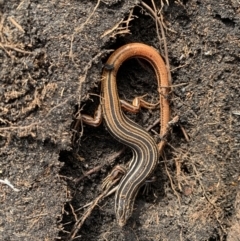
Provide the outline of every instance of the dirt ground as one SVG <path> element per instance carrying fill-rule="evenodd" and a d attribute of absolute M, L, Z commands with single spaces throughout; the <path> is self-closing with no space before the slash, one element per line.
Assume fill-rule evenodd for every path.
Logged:
<path fill-rule="evenodd" d="M 123 229 L 116 224 L 114 209 L 114 195 L 110 195 L 99 202 L 86 219 L 82 220 L 88 209 L 85 205 L 96 199 L 102 192 L 101 185 L 103 180 L 116 164 L 127 162 L 131 157 L 131 152 L 111 137 L 103 125 L 97 128 L 79 124 L 80 111 L 93 114 L 98 102 L 99 86 L 102 68 L 109 54 L 118 47 L 131 42 L 142 42 L 154 47 L 164 55 L 162 37 L 159 41 L 155 21 L 139 1 L 110 0 L 98 1 L 80 0 L 55 0 L 51 1 L 21 0 L 1 0 L 0 5 L 0 179 L 0 240 L 6 241 L 39 240 L 75 240 L 148 241 L 152 240 L 211 241 L 240 241 L 240 191 L 239 187 L 240 175 L 240 86 L 239 82 L 240 70 L 240 2 L 236 0 L 199 0 L 154 1 L 164 26 L 172 79 L 172 90 L 169 98 L 171 105 L 171 118 L 177 115 L 180 117 L 179 123 L 173 127 L 155 173 L 157 179 L 148 192 L 140 191 L 136 199 L 133 214 Z M 129 100 L 136 96 L 147 94 L 148 101 L 156 101 L 158 97 L 155 77 L 151 69 L 144 68 L 142 63 L 133 59 L 125 63 L 121 68 L 118 75 L 118 86 L 120 97 Z M 159 118 L 159 110 L 142 110 L 137 114 L 128 116 L 147 129 Z M 155 139 L 159 130 L 159 125 L 152 128 L 149 132 Z M 73 234 L 74 229 L 81 219 L 83 224 L 77 233 Z M 151 1 L 146 1 L 147 6 L 153 7 Z M 14 186 L 6 185 L 7 180 Z M 189 139 L 184 136 L 184 131 Z"/>

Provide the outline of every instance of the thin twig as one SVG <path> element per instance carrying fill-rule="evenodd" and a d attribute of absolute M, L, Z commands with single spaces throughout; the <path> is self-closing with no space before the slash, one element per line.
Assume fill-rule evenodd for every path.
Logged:
<path fill-rule="evenodd" d="M 19 192 L 20 190 L 16 188 L 11 184 L 9 180 L 5 178 L 4 180 L 0 179 L 0 183 L 5 184 L 9 186 L 11 188 L 16 192 Z"/>
<path fill-rule="evenodd" d="M 240 115 L 240 110 L 236 110 L 231 112 L 233 113 L 231 114 Z"/>
<path fill-rule="evenodd" d="M 33 55 L 33 52 L 23 50 L 18 48 L 11 45 L 5 44 L 1 44 L 1 46 L 4 50 L 4 48 L 8 48 L 13 50 L 17 52 L 19 52 L 25 54 L 29 54 Z"/>
<path fill-rule="evenodd" d="M 18 23 L 17 22 L 13 17 L 9 17 L 8 20 L 18 29 L 23 33 L 25 33 L 25 32 L 21 25 Z"/>
<path fill-rule="evenodd" d="M 181 124 L 179 125 L 182 132 L 184 136 L 186 141 L 189 142 L 190 140 L 188 135 L 183 126 Z"/>
<path fill-rule="evenodd" d="M 170 184 L 172 189 L 174 193 L 177 197 L 179 204 L 181 207 L 181 202 L 180 197 L 175 189 L 171 176 L 169 172 L 166 164 L 166 160 L 164 160 L 164 164 L 167 175 L 170 181 Z M 166 159 L 165 156 L 164 159 Z"/>
<path fill-rule="evenodd" d="M 123 153 L 125 149 L 125 147 L 120 150 L 121 151 L 116 152 L 109 156 L 107 160 L 103 163 L 102 164 L 97 166 L 83 174 L 82 176 L 74 180 L 76 184 L 77 183 L 81 181 L 81 180 L 90 175 L 97 172 L 105 165 L 106 165 L 106 163 L 110 164 L 111 163 Z"/>
<path fill-rule="evenodd" d="M 70 47 L 69 56 L 70 57 L 72 58 L 73 61 L 73 50 L 72 52 L 73 47 L 73 43 L 75 35 L 75 34 L 79 34 L 87 23 L 88 23 L 92 16 L 93 16 L 101 1 L 102 0 L 98 0 L 96 5 L 95 6 L 93 10 L 84 23 L 83 23 L 78 27 L 75 29 L 73 34 L 72 35 Z"/>
<path fill-rule="evenodd" d="M 162 38 L 164 45 L 164 49 L 165 57 L 166 66 L 168 71 L 168 78 L 170 86 L 172 84 L 172 80 L 171 76 L 169 60 L 168 55 L 168 51 L 166 42 L 166 38 L 162 23 L 159 19 L 156 12 L 145 3 L 142 0 L 140 4 L 149 12 L 152 17 L 152 18 L 156 20 L 160 28 L 162 37 L 161 39 L 160 37 L 158 34 L 159 39 L 159 43 L 160 42 Z M 155 7 L 154 3 L 153 1 L 153 6 Z M 157 30 L 158 32 L 158 27 Z"/>
<path fill-rule="evenodd" d="M 160 118 L 156 119 L 158 120 L 154 120 L 156 121 L 151 125 L 146 128 L 146 131 L 149 131 L 158 124 L 160 123 Z"/>
<path fill-rule="evenodd" d="M 76 222 L 70 234 L 67 238 L 66 240 L 70 241 L 74 240 L 77 233 L 80 229 L 84 223 L 87 218 L 89 217 L 93 210 L 102 199 L 107 195 L 109 190 L 111 187 L 110 185 L 109 188 L 108 188 L 102 192 L 102 194 L 97 197 L 92 203 L 89 207 L 84 213 L 82 217 Z M 112 184 L 112 185 L 116 185 L 114 184 L 119 180 L 115 180 Z"/>
<path fill-rule="evenodd" d="M 111 195 L 112 194 L 118 189 L 119 185 L 116 186 L 107 193 L 104 197 L 105 198 Z M 78 212 L 83 209 L 87 207 L 88 207 L 94 203 L 94 201 L 92 201 L 88 203 L 74 211 L 77 212 Z"/>

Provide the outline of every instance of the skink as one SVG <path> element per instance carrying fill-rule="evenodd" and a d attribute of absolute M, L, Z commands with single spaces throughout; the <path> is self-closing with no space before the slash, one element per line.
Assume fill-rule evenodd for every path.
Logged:
<path fill-rule="evenodd" d="M 165 144 L 165 140 L 163 138 L 158 145 L 156 143 L 146 130 L 125 116 L 121 108 L 121 102 L 118 95 L 116 79 L 117 73 L 123 62 L 131 58 L 138 58 L 146 60 L 154 68 L 158 83 L 158 90 L 160 98 L 161 127 L 160 132 L 160 137 L 164 137 L 167 132 L 170 113 L 168 99 L 168 94 L 169 88 L 167 71 L 163 60 L 155 49 L 147 45 L 140 43 L 131 43 L 121 47 L 114 52 L 108 59 L 103 72 L 103 76 L 101 86 L 102 90 L 101 106 L 105 123 L 110 133 L 120 142 L 130 147 L 133 153 L 133 158 L 130 164 L 129 169 L 125 176 L 121 180 L 115 195 L 115 209 L 117 221 L 120 226 L 124 226 L 131 215 L 133 210 L 134 201 L 140 187 L 146 179 L 153 171 L 157 164 L 159 156 Z M 90 123 L 89 117 L 83 116 L 83 121 L 89 123 Z M 100 121 L 102 118 L 96 118 Z"/>

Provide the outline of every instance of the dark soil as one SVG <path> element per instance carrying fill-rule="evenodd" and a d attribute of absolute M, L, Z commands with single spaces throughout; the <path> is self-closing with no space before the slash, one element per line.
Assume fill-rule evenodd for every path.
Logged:
<path fill-rule="evenodd" d="M 121 155 L 116 155 L 124 147 L 112 138 L 103 125 L 97 128 L 85 125 L 79 125 L 79 111 L 93 114 L 97 106 L 102 67 L 111 50 L 130 42 L 142 42 L 154 47 L 163 53 L 163 44 L 159 43 L 155 21 L 140 6 L 138 1 L 106 0 L 97 5 L 97 1 L 29 0 L 1 0 L 0 5 L 0 150 L 0 181 L 7 179 L 17 190 L 13 189 L 4 183 L 0 183 L 0 240 L 8 241 L 35 240 L 70 240 L 69 235 L 77 219 L 81 218 L 85 210 L 80 208 L 94 200 L 102 192 L 101 187 L 102 181 L 116 164 L 127 162 L 131 157 L 131 151 L 125 148 Z M 213 0 L 197 1 L 180 0 L 164 2 L 162 14 L 165 27 L 173 85 L 170 97 L 172 118 L 178 114 L 180 121 L 172 130 L 155 174 L 157 180 L 147 194 L 141 190 L 136 198 L 134 213 L 122 230 L 116 223 L 114 209 L 114 195 L 109 196 L 100 202 L 85 221 L 74 240 L 94 240 L 129 241 L 135 240 L 148 241 L 152 240 L 213 241 L 223 240 L 234 241 L 240 240 L 240 191 L 239 187 L 240 173 L 240 86 L 239 82 L 240 70 L 240 3 L 236 0 Z M 156 103 L 157 99 L 156 81 L 152 70 L 135 60 L 125 62 L 118 73 L 118 86 L 120 97 L 131 101 L 134 97 L 148 93 L 147 99 Z M 159 110 L 142 110 L 141 113 L 129 116 L 145 128 L 151 126 L 159 117 Z M 156 126 L 149 132 L 156 138 L 160 128 Z M 85 177 L 83 175 L 102 164 L 100 169 Z M 184 137 L 183 128 L 189 137 L 189 141 Z M 129 16 L 133 18 L 126 27 Z M 145 1 L 151 7 L 151 1 Z M 160 1 L 156 1 L 158 9 Z"/>

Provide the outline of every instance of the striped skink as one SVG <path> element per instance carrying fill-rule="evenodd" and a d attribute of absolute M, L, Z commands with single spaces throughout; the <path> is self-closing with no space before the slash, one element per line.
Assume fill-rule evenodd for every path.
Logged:
<path fill-rule="evenodd" d="M 130 43 L 119 48 L 109 57 L 103 71 L 103 75 L 101 87 L 102 89 L 101 108 L 103 112 L 103 117 L 108 130 L 118 141 L 130 147 L 133 153 L 133 158 L 126 174 L 121 180 L 115 195 L 115 209 L 117 221 L 120 226 L 124 226 L 131 215 L 133 210 L 134 201 L 140 187 L 146 179 L 153 171 L 157 164 L 159 156 L 165 144 L 165 140 L 163 138 L 158 145 L 156 143 L 153 138 L 149 135 L 147 131 L 124 115 L 121 108 L 122 102 L 120 101 L 117 89 L 116 77 L 119 69 L 123 62 L 130 58 L 138 58 L 146 60 L 154 68 L 158 83 L 158 90 L 160 98 L 160 106 L 161 122 L 160 137 L 164 137 L 167 131 L 170 114 L 168 99 L 167 100 L 169 88 L 167 71 L 163 60 L 155 49 L 147 45 L 140 43 Z M 92 124 L 89 117 L 83 116 L 82 118 L 84 122 L 97 126 L 96 122 Z M 98 116 L 97 120 L 99 123 L 102 119 Z"/>

